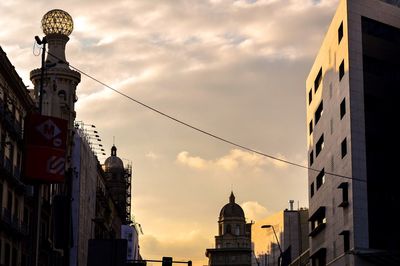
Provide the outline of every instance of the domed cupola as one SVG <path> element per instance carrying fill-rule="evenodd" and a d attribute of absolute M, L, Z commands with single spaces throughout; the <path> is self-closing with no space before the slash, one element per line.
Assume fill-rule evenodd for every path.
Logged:
<path fill-rule="evenodd" d="M 245 217 L 243 209 L 236 203 L 235 202 L 235 197 L 232 191 L 231 194 L 229 198 L 229 203 L 227 204 L 221 209 L 219 219 L 221 221 L 233 218 L 236 220 L 238 219 L 241 220 L 245 220 Z"/>
<path fill-rule="evenodd" d="M 123 177 L 124 173 L 124 166 L 122 160 L 118 157 L 117 156 L 117 149 L 114 144 L 111 149 L 111 156 L 106 159 L 104 165 L 104 171 L 107 173 L 111 173 L 113 179 Z"/>

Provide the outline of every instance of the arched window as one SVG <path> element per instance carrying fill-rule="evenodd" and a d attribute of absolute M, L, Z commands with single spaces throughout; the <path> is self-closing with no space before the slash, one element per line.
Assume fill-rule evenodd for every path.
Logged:
<path fill-rule="evenodd" d="M 226 227 L 226 232 L 224 233 L 228 233 L 231 234 L 232 233 L 231 226 L 229 223 Z"/>
<path fill-rule="evenodd" d="M 239 237 L 240 233 L 240 225 L 236 225 L 235 230 L 235 235 L 238 235 Z"/>

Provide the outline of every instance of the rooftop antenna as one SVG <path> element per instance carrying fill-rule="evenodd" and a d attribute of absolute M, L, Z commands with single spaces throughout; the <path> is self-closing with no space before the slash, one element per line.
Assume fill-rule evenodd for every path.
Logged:
<path fill-rule="evenodd" d="M 115 146 L 115 136 L 113 136 L 113 146 Z"/>

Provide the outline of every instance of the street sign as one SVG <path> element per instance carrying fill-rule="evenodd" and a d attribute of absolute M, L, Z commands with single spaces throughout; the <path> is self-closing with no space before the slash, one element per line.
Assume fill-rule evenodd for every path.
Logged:
<path fill-rule="evenodd" d="M 24 178 L 26 183 L 57 183 L 64 182 L 67 143 L 68 127 L 68 121 L 63 119 L 35 114 L 30 114 L 25 121 L 25 132 L 24 137 L 25 141 L 24 160 Z"/>

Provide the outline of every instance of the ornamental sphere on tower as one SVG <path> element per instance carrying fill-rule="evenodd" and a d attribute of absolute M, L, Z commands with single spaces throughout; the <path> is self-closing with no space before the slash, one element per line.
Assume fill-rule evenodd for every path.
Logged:
<path fill-rule="evenodd" d="M 43 31 L 45 35 L 52 34 L 61 34 L 67 36 L 68 36 L 72 33 L 73 29 L 73 20 L 71 16 L 66 12 L 62 10 L 58 9 L 53 9 L 45 14 L 42 19 L 41 22 Z"/>

